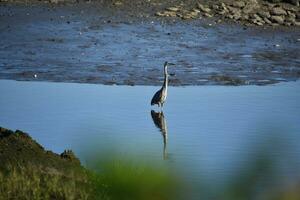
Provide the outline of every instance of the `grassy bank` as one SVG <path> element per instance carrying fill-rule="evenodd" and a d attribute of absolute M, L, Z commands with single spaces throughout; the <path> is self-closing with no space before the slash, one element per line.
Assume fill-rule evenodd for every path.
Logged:
<path fill-rule="evenodd" d="M 46 150 L 36 142 L 27 134 L 18 130 L 14 132 L 0 127 L 0 159 L 1 163 L 0 170 L 0 199 L 26 199 L 30 200 L 37 199 L 118 199 L 174 199 L 175 192 L 177 189 L 177 180 L 167 171 L 161 168 L 119 159 L 100 160 L 96 167 L 99 171 L 85 169 L 71 151 L 65 151 L 59 155 Z"/>
<path fill-rule="evenodd" d="M 144 163 L 138 160 L 134 161 L 126 158 L 118 158 L 108 154 L 105 159 L 100 159 L 94 163 L 92 169 L 87 169 L 81 166 L 79 160 L 75 157 L 71 151 L 66 151 L 59 155 L 49 151 L 46 151 L 27 134 L 20 131 L 14 132 L 0 127 L 0 199 L 24 199 L 28 200 L 43 199 L 65 199 L 69 200 L 76 199 L 133 200 L 156 200 L 179 199 L 190 199 L 191 196 L 206 199 L 240 200 L 245 199 L 286 200 L 296 200 L 300 199 L 300 182 L 286 182 L 276 175 L 275 162 L 266 150 L 259 149 L 247 165 L 241 172 L 237 171 L 230 181 L 222 187 L 209 186 L 205 181 L 198 185 L 189 186 L 179 179 L 177 175 L 165 168 L 156 166 L 150 163 Z M 271 143 L 272 146 L 281 147 L 276 143 Z M 197 191 L 197 196 L 193 193 Z"/>

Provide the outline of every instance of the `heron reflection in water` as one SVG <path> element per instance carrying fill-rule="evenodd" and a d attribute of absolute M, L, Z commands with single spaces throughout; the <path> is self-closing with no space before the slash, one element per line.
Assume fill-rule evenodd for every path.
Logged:
<path fill-rule="evenodd" d="M 163 137 L 163 159 L 166 160 L 167 158 L 167 143 L 168 135 L 167 124 L 165 119 L 164 114 L 162 111 L 158 112 L 156 112 L 153 110 L 151 110 L 151 116 L 154 123 L 157 128 L 159 128 L 160 131 Z"/>

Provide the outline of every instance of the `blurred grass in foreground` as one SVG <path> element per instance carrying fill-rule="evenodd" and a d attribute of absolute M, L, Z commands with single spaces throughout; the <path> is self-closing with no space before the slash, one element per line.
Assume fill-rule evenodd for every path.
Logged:
<path fill-rule="evenodd" d="M 110 199 L 125 199 L 123 200 L 137 199 L 150 200 L 155 199 L 159 200 L 168 199 L 176 199 L 179 189 L 179 180 L 176 175 L 170 173 L 166 168 L 152 165 L 154 164 L 139 163 L 136 161 L 122 158 L 122 159 L 115 158 L 113 159 L 99 161 L 96 165 L 100 170 L 96 172 L 94 171 L 89 174 L 89 177 L 93 186 L 94 195 L 97 197 L 103 194 Z"/>
<path fill-rule="evenodd" d="M 178 188 L 177 180 L 164 169 L 143 165 L 135 165 L 128 161 L 115 160 L 113 161 L 107 161 L 101 168 L 101 172 L 97 172 L 89 170 L 82 169 L 82 171 L 61 171 L 51 168 L 44 168 L 33 165 L 8 167 L 5 171 L 0 171 L 0 199 L 75 199 L 112 199 L 142 199 L 146 200 L 155 199 L 161 200 L 176 199 L 175 195 Z"/>
<path fill-rule="evenodd" d="M 206 199 L 239 200 L 247 199 L 264 200 L 300 200 L 300 182 L 298 174 L 294 174 L 295 178 L 289 180 L 278 174 L 276 168 L 278 155 L 274 155 L 274 148 L 286 150 L 287 148 L 281 140 L 277 140 L 264 143 L 261 147 L 256 146 L 256 153 L 251 154 L 244 166 L 234 174 L 226 184 L 222 187 L 210 187 L 200 176 L 201 183 L 194 185 L 189 185 L 174 171 L 165 166 L 158 165 L 154 162 L 137 160 L 105 154 L 93 158 L 92 166 L 85 168 L 81 166 L 79 160 L 75 157 L 71 151 L 66 151 L 59 155 L 45 150 L 27 134 L 20 131 L 13 132 L 0 127 L 0 200 L 18 199 L 22 200 L 49 199 L 62 199 L 71 200 L 75 199 L 108 200 L 146 200 L 191 199 Z M 285 157 L 283 154 L 278 157 Z"/>
<path fill-rule="evenodd" d="M 164 169 L 131 162 L 121 159 L 101 162 L 101 172 L 89 170 L 66 172 L 62 173 L 50 168 L 45 170 L 36 166 L 16 166 L 0 172 L 0 199 L 31 199 L 68 199 L 72 200 L 78 199 L 129 200 L 156 200 L 179 199 L 190 199 L 184 197 L 192 197 L 192 199 L 204 199 L 205 194 L 196 197 L 184 191 L 185 185 L 175 176 Z M 265 173 L 270 166 L 268 161 L 258 161 L 259 163 L 254 164 L 252 169 L 242 176 L 236 176 L 227 187 L 216 191 L 214 196 L 218 199 L 231 200 L 255 199 L 270 200 L 300 200 L 300 182 L 281 184 L 281 187 L 270 187 L 261 183 L 260 178 L 261 172 Z M 197 186 L 199 191 L 204 191 Z"/>

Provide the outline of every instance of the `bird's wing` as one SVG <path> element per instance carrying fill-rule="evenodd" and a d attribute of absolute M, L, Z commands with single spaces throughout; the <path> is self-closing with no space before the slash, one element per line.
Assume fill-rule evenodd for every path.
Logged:
<path fill-rule="evenodd" d="M 159 100 L 160 102 L 161 96 L 161 90 L 158 90 L 154 95 L 151 101 L 151 105 L 158 104 Z"/>

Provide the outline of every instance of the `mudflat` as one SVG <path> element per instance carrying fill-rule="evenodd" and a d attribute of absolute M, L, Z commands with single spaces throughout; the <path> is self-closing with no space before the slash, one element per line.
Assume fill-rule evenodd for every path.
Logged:
<path fill-rule="evenodd" d="M 30 1 L 26 4 L 21 2 L 8 2 L 0 4 L 0 79 L 92 83 L 126 85 L 160 85 L 163 80 L 162 66 L 165 61 L 171 61 L 177 65 L 170 70 L 170 85 L 178 86 L 185 85 L 210 85 L 214 84 L 223 85 L 261 85 L 293 80 L 297 80 L 300 75 L 300 30 L 296 23 L 285 24 L 287 17 L 291 15 L 297 23 L 299 6 L 289 3 L 272 3 L 265 1 L 258 1 L 247 15 L 243 10 L 248 4 L 244 2 L 238 5 L 232 1 L 217 2 L 207 1 L 186 1 L 182 4 L 177 1 L 107 1 L 85 2 L 60 1 L 42 2 Z M 270 24 L 257 20 L 258 12 L 267 11 L 271 16 L 284 16 L 284 24 L 274 22 Z M 223 5 L 226 9 L 237 8 L 246 19 L 226 16 L 233 12 L 227 11 L 222 15 L 217 12 L 224 10 Z M 198 13 L 193 17 L 184 17 L 190 14 L 186 11 Z"/>

